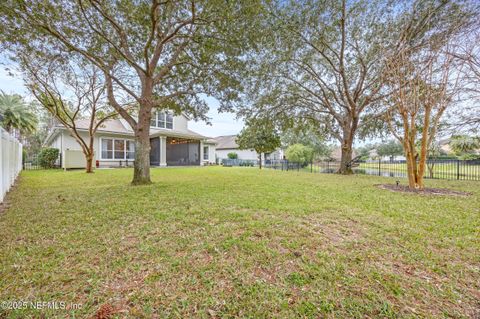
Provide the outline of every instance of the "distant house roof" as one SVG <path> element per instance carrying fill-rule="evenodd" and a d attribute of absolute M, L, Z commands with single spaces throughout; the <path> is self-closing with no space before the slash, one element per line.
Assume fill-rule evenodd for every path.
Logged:
<path fill-rule="evenodd" d="M 449 138 L 444 138 L 446 139 L 442 139 L 438 141 L 438 143 L 440 146 L 447 145 L 449 144 L 451 139 Z"/>
<path fill-rule="evenodd" d="M 212 139 L 217 143 L 216 149 L 218 150 L 223 149 L 238 149 L 239 147 L 235 140 L 237 136 L 235 135 L 229 135 L 225 136 L 219 136 Z"/>

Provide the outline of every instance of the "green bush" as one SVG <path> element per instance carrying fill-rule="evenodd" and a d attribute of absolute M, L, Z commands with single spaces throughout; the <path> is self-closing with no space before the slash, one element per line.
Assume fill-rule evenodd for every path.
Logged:
<path fill-rule="evenodd" d="M 39 163 L 42 168 L 51 168 L 55 167 L 55 163 L 58 158 L 59 154 L 59 149 L 55 148 L 45 148 L 40 151 L 38 158 Z"/>
<path fill-rule="evenodd" d="M 288 147 L 285 154 L 288 161 L 292 162 L 305 163 L 312 161 L 313 157 L 313 149 L 310 147 L 300 144 L 295 144 Z"/>
<path fill-rule="evenodd" d="M 238 159 L 238 154 L 234 152 L 230 152 L 232 153 L 228 153 L 227 156 L 229 159 Z"/>
<path fill-rule="evenodd" d="M 254 166 L 254 162 L 249 160 L 244 160 L 246 161 L 241 161 L 239 164 L 239 166 L 252 167 Z"/>
<path fill-rule="evenodd" d="M 460 155 L 458 158 L 461 160 L 478 160 L 480 159 L 480 155 L 468 153 L 467 153 Z"/>

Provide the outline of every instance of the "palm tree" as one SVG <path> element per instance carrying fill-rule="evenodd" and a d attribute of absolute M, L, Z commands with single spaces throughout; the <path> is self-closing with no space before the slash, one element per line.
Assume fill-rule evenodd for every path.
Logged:
<path fill-rule="evenodd" d="M 16 94 L 6 94 L 1 90 L 0 97 L 0 125 L 6 130 L 10 133 L 12 133 L 12 129 L 16 129 L 22 133 L 30 133 L 36 130 L 37 123 L 37 119 L 34 113 L 31 112 L 21 96 Z"/>
<path fill-rule="evenodd" d="M 465 153 L 469 153 L 476 150 L 480 147 L 480 137 L 474 137 L 466 135 L 457 135 L 452 137 L 450 142 L 450 146 L 453 151 L 458 155 L 464 154 Z"/>

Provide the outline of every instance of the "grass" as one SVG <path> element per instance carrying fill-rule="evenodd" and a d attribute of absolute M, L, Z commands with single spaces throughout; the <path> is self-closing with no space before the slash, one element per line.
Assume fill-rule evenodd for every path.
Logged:
<path fill-rule="evenodd" d="M 472 192 L 470 197 L 428 197 L 380 190 L 372 185 L 394 180 L 370 176 L 345 176 L 237 168 L 208 167 L 210 168 L 152 169 L 153 185 L 136 187 L 129 186 L 132 169 L 100 170 L 90 176 L 79 171 L 27 171 L 22 173 L 19 184 L 9 195 L 10 207 L 0 215 L 0 301 L 50 302 L 55 301 L 82 305 L 80 309 L 34 309 L 31 304 L 19 310 L 0 309 L 0 318 L 93 317 L 100 309 L 119 318 L 233 318 L 355 318 L 373 317 L 390 318 L 444 317 L 465 318 L 478 316 L 480 307 L 480 182 L 427 181 L 429 187 L 445 187 Z"/>

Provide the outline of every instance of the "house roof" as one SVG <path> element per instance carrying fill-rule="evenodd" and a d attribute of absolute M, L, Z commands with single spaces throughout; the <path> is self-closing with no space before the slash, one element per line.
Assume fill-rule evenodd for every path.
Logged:
<path fill-rule="evenodd" d="M 438 143 L 440 146 L 447 145 L 450 143 L 450 138 L 445 138 L 440 140 L 439 139 Z"/>
<path fill-rule="evenodd" d="M 162 135 L 175 136 L 173 137 L 200 139 L 206 139 L 209 137 L 204 136 L 193 131 L 188 129 L 186 130 L 178 131 L 180 130 L 164 129 L 160 129 L 151 127 L 150 130 L 150 136 L 153 137 Z"/>
<path fill-rule="evenodd" d="M 109 132 L 116 133 L 133 134 L 133 131 L 126 121 L 118 119 L 106 120 L 108 121 L 103 122 L 97 130 L 97 132 Z M 90 122 L 90 119 L 81 119 L 74 122 L 79 129 L 88 130 Z M 59 125 L 59 127 L 63 128 L 63 125 Z"/>
<path fill-rule="evenodd" d="M 216 149 L 238 149 L 239 147 L 235 140 L 236 140 L 237 135 L 230 135 L 226 136 L 219 136 L 212 139 L 217 143 Z"/>
<path fill-rule="evenodd" d="M 109 133 L 125 135 L 134 135 L 134 131 L 126 121 L 122 119 L 113 119 L 103 122 L 97 130 L 97 133 Z M 156 136 L 165 135 L 184 138 L 197 139 L 203 139 L 205 140 L 209 138 L 193 131 L 188 129 L 186 130 L 181 130 L 163 129 L 151 127 L 150 130 L 150 136 L 154 137 Z M 57 124 L 50 133 L 45 140 L 45 144 L 48 144 L 51 139 L 55 137 L 58 132 L 63 129 L 67 129 L 61 124 Z M 76 125 L 79 130 L 88 130 L 90 122 L 88 119 L 82 119 L 75 122 Z M 212 143 L 216 143 L 213 140 Z"/>

